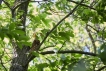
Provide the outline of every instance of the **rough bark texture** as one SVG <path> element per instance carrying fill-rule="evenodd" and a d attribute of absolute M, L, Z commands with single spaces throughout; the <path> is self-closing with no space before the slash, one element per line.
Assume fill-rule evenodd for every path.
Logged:
<path fill-rule="evenodd" d="M 28 56 L 27 52 L 29 51 L 30 47 L 26 46 L 23 44 L 23 48 L 21 50 L 19 47 L 15 42 L 12 42 L 13 44 L 14 49 L 13 54 L 13 56 L 11 64 L 10 71 L 27 71 L 29 62 L 28 60 Z M 30 0 L 15 0 L 14 6 L 15 8 L 15 4 L 18 5 L 16 4 L 26 1 L 28 1 L 24 3 L 19 5 L 19 6 L 14 12 L 13 10 L 14 14 L 13 12 L 14 16 L 12 16 L 13 20 L 21 11 L 22 13 L 18 19 L 21 19 L 21 23 L 20 23 L 22 27 L 23 25 L 23 29 L 21 30 L 25 31 L 25 25 L 27 12 L 28 6 Z M 17 26 L 19 26 L 18 24 Z"/>
<path fill-rule="evenodd" d="M 29 64 L 28 59 L 28 55 L 26 54 L 30 47 L 25 46 L 21 49 L 18 47 L 14 48 L 14 51 L 13 56 L 14 54 L 12 61 L 10 69 L 10 71 L 27 71 L 28 67 L 28 62 Z"/>

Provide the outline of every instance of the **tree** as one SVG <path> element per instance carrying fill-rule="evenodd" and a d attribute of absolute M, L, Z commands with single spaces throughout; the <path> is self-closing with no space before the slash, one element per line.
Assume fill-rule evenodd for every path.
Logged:
<path fill-rule="evenodd" d="M 11 71 L 99 71 L 106 70 L 106 60 L 105 56 L 106 54 L 106 50 L 105 48 L 106 44 L 105 40 L 106 36 L 105 23 L 106 19 L 105 12 L 106 12 L 105 8 L 106 4 L 105 0 L 90 0 L 92 1 L 86 0 L 76 0 L 78 1 L 70 0 L 44 0 L 40 1 L 32 0 L 1 0 L 0 2 L 1 4 L 1 8 L 0 6 L 1 11 L 0 16 L 1 14 L 0 21 L 0 44 L 0 70 Z"/>

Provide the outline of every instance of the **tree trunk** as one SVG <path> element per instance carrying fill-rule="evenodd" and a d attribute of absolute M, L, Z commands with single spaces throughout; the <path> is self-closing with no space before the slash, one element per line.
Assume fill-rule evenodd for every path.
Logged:
<path fill-rule="evenodd" d="M 13 56 L 10 68 L 10 71 L 27 71 L 29 62 L 28 60 L 28 56 L 27 53 L 30 47 L 26 46 L 23 44 L 23 48 L 21 50 L 19 47 L 15 42 L 11 42 L 13 43 L 13 48 L 14 46 L 13 50 L 14 48 L 13 52 Z M 16 16 L 19 15 L 20 12 L 22 12 L 22 13 L 18 19 L 21 19 L 21 21 L 20 25 L 18 23 L 17 27 L 18 26 L 22 25 L 20 26 L 23 26 L 23 29 L 22 29 L 25 33 L 25 26 L 27 11 L 29 3 L 30 0 L 15 0 L 14 5 L 15 8 L 16 6 L 16 5 L 22 2 L 25 2 L 21 4 L 14 10 L 16 11 L 12 11 L 12 18 L 15 19 L 16 19 Z"/>
<path fill-rule="evenodd" d="M 28 59 L 28 55 L 26 54 L 30 47 L 27 47 L 25 46 L 21 49 L 18 47 L 17 46 L 14 50 L 13 56 L 14 54 L 12 61 L 10 69 L 10 71 L 27 71 L 28 67 L 28 62 L 29 64 Z"/>

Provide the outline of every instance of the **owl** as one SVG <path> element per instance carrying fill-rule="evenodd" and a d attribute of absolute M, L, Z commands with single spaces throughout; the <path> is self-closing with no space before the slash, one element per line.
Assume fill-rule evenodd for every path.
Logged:
<path fill-rule="evenodd" d="M 29 52 L 38 51 L 39 49 L 40 41 L 35 39 L 32 44 L 31 48 L 30 48 Z"/>

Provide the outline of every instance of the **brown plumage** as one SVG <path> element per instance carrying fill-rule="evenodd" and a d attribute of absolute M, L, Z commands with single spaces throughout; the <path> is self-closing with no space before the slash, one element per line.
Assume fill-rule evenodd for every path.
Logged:
<path fill-rule="evenodd" d="M 29 52 L 38 51 L 39 49 L 40 41 L 35 39 L 32 44 L 31 49 L 30 48 Z"/>

